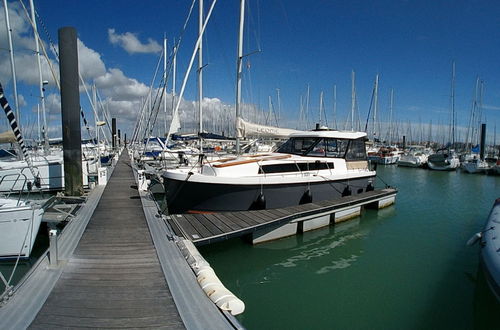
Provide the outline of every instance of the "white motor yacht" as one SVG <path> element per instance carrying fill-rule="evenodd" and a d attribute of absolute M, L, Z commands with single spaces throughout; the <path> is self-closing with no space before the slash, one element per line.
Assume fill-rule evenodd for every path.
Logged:
<path fill-rule="evenodd" d="M 402 154 L 398 162 L 398 166 L 409 167 L 423 167 L 427 166 L 428 158 L 428 151 L 425 147 L 419 146 L 411 146 L 406 153 Z"/>
<path fill-rule="evenodd" d="M 457 169 L 460 165 L 460 161 L 458 157 L 454 151 L 449 149 L 439 149 L 433 154 L 429 155 L 428 160 L 428 165 L 430 169 L 435 170 L 445 171 L 449 171 Z"/>
<path fill-rule="evenodd" d="M 291 134 L 289 140 L 280 146 L 276 152 L 233 157 L 205 163 L 199 168 L 182 168 L 167 170 L 162 173 L 169 213 L 230 211 L 257 209 L 269 209 L 285 207 L 308 203 L 313 201 L 330 200 L 373 190 L 376 172 L 369 169 L 365 146 L 366 132 L 321 131 L 313 131 Z"/>

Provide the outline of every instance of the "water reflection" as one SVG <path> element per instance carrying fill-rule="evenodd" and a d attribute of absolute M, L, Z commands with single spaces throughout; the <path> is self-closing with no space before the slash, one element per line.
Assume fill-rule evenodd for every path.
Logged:
<path fill-rule="evenodd" d="M 384 181 L 399 189 L 395 206 L 376 211 L 367 210 L 356 220 L 253 247 L 238 240 L 203 248 L 202 253 L 211 263 L 224 283 L 246 302 L 247 310 L 240 319 L 247 328 L 273 328 L 277 329 L 310 328 L 312 318 L 315 328 L 374 328 L 421 329 L 432 328 L 488 329 L 497 328 L 500 307 L 482 278 L 476 274 L 479 262 L 478 246 L 466 248 L 465 243 L 472 234 L 482 229 L 494 199 L 499 197 L 500 177 L 468 175 L 458 172 L 440 172 L 392 167 L 380 167 L 378 172 Z"/>

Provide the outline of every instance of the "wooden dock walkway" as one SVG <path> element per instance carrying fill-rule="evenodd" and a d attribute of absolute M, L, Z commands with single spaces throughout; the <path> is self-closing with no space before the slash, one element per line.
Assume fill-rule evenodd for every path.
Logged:
<path fill-rule="evenodd" d="M 32 329 L 79 328 L 158 328 L 181 329 L 185 328 L 173 299 L 160 265 L 147 224 L 127 152 L 123 152 L 107 185 L 96 209 L 73 255 L 67 262 L 60 278 L 31 325 Z"/>
<path fill-rule="evenodd" d="M 292 221 L 311 218 L 317 215 L 334 213 L 338 210 L 344 209 L 354 206 L 370 205 L 376 203 L 380 200 L 390 198 L 396 195 L 397 189 L 387 188 L 367 192 L 351 196 L 347 196 L 340 199 L 331 201 L 327 200 L 290 207 L 277 209 L 231 212 L 225 212 L 206 214 L 175 214 L 167 216 L 167 221 L 169 222 L 176 234 L 190 240 L 196 245 L 203 245 L 235 237 L 243 236 L 265 228 L 276 228 Z"/>

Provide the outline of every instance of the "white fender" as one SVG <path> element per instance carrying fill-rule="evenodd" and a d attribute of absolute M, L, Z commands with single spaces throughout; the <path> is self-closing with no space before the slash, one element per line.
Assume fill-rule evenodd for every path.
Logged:
<path fill-rule="evenodd" d="M 198 283 L 202 289 L 207 295 L 211 301 L 224 311 L 228 311 L 233 315 L 237 315 L 243 313 L 245 309 L 245 305 L 243 301 L 236 297 L 232 292 L 225 288 L 213 269 L 199 252 L 191 241 L 187 240 L 178 241 L 178 245 L 183 255 L 194 272 L 196 274 Z"/>

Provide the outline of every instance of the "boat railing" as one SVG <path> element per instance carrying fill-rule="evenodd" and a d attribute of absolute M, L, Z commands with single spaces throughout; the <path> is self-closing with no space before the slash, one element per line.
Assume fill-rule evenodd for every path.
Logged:
<path fill-rule="evenodd" d="M 28 198 L 30 194 L 31 190 L 29 186 L 32 183 L 28 181 L 27 176 L 23 173 L 13 173 L 4 175 L 0 179 L 0 186 L 5 182 L 7 178 L 14 178 L 12 185 L 6 194 L 7 199 L 14 193 L 18 195 L 17 202 L 18 206 L 23 197 Z M 19 182 L 22 182 L 22 188 L 19 190 L 15 188 Z M 23 195 L 28 194 L 25 196 Z"/>

